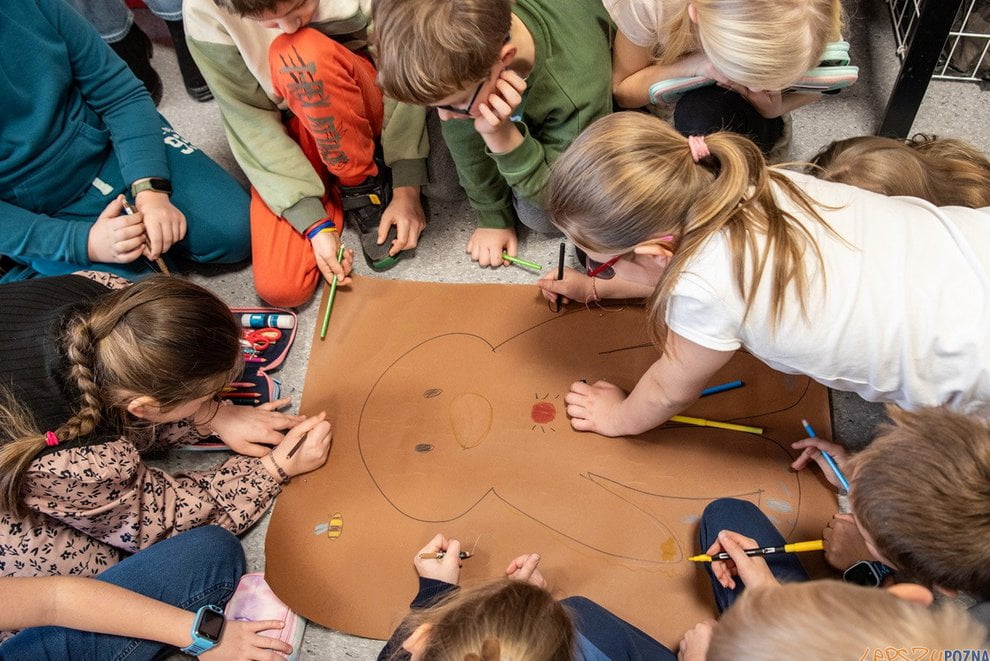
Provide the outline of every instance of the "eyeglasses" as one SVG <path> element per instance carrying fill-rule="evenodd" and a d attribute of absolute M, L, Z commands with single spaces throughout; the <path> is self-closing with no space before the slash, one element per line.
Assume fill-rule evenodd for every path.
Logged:
<path fill-rule="evenodd" d="M 477 87 L 466 106 L 467 107 L 460 108 L 449 105 L 434 105 L 435 108 L 462 115 L 466 116 L 470 116 L 471 110 L 487 80 L 483 80 Z"/>
<path fill-rule="evenodd" d="M 586 276 L 593 278 L 597 278 L 606 280 L 611 279 L 616 275 L 613 267 L 626 253 L 622 253 L 613 257 L 605 262 L 599 262 L 593 259 L 589 256 L 586 257 Z"/>

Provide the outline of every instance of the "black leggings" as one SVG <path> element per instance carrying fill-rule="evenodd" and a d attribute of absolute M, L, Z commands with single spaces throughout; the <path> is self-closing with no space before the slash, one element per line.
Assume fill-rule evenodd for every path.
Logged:
<path fill-rule="evenodd" d="M 734 91 L 712 85 L 688 92 L 676 104 L 674 110 L 674 126 L 682 135 L 706 135 L 721 130 L 728 130 L 748 137 L 759 147 L 764 154 L 768 154 L 783 134 L 784 124 L 780 117 L 769 119 L 762 117 L 748 101 Z"/>

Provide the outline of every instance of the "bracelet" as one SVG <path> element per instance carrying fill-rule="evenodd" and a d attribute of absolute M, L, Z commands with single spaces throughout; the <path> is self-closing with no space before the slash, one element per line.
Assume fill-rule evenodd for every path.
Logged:
<path fill-rule="evenodd" d="M 285 471 L 277 462 L 274 457 L 274 453 L 270 452 L 268 456 L 271 460 L 277 471 L 280 480 L 280 484 L 284 484 L 289 483 L 290 477 Z"/>
<path fill-rule="evenodd" d="M 333 220 L 328 218 L 319 222 L 306 231 L 306 238 L 311 240 L 318 234 L 324 232 L 333 232 L 337 229 Z"/>
<path fill-rule="evenodd" d="M 596 285 L 596 279 L 598 278 L 592 278 L 593 300 L 593 301 L 598 302 L 600 301 L 599 294 L 598 296 Z"/>

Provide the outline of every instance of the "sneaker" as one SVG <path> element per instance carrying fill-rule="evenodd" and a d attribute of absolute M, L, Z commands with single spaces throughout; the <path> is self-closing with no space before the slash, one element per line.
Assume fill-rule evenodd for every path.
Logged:
<path fill-rule="evenodd" d="M 392 195 L 390 171 L 381 159 L 375 158 L 379 173 L 366 179 L 361 184 L 354 186 L 340 186 L 341 201 L 345 222 L 358 230 L 362 249 L 366 262 L 374 271 L 384 271 L 396 265 L 400 258 L 401 252 L 394 256 L 388 254 L 393 241 L 397 238 L 396 228 L 392 225 L 385 241 L 379 246 L 377 242 L 378 230 L 382 215 L 391 200 Z"/>
<path fill-rule="evenodd" d="M 185 88 L 190 97 L 199 102 L 205 102 L 212 99 L 213 95 L 188 49 L 182 19 L 175 21 L 165 21 L 174 45 L 177 60 Z"/>

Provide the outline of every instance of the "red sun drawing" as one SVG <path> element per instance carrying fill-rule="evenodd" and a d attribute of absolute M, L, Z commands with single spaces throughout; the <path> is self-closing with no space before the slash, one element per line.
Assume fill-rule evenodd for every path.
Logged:
<path fill-rule="evenodd" d="M 533 404 L 530 415 L 534 423 L 532 429 L 535 429 L 539 426 L 541 430 L 545 432 L 548 427 L 550 431 L 556 431 L 549 423 L 553 422 L 557 415 L 557 409 L 553 402 L 546 400 L 550 397 L 548 393 L 542 397 L 536 395 L 537 402 Z M 556 395 L 553 399 L 558 399 L 560 395 Z"/>

